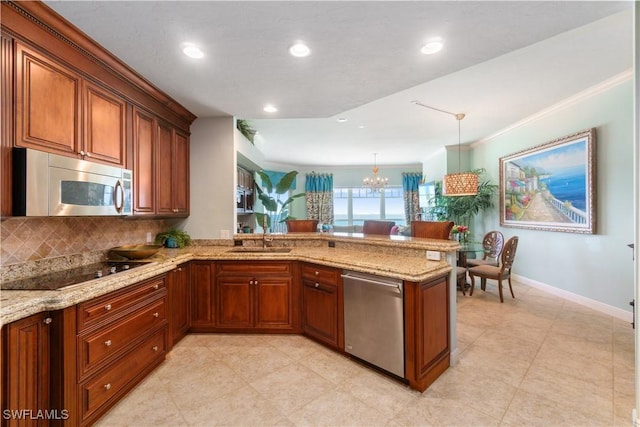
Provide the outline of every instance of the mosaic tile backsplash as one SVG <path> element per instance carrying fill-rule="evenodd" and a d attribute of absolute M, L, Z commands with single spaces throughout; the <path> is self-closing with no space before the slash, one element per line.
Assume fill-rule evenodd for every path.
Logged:
<path fill-rule="evenodd" d="M 104 250 L 120 245 L 145 243 L 147 232 L 151 232 L 153 237 L 158 233 L 174 226 L 178 220 L 154 220 L 128 219 L 108 217 L 45 217 L 41 218 L 11 218 L 0 222 L 0 262 L 2 266 L 47 258 Z"/>

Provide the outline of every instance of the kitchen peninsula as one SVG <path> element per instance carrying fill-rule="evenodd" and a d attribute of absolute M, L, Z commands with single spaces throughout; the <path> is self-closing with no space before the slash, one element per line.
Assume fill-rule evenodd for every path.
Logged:
<path fill-rule="evenodd" d="M 6 343 L 12 326 L 41 315 L 50 329 L 51 372 L 62 372 L 61 377 L 50 380 L 61 388 L 51 393 L 51 402 L 46 407 L 70 409 L 73 423 L 79 425 L 93 422 L 162 361 L 175 343 L 188 332 L 281 333 L 301 333 L 341 353 L 345 353 L 342 271 L 347 269 L 403 281 L 405 374 L 400 379 L 416 390 L 424 390 L 450 365 L 451 301 L 455 304 L 455 289 L 450 290 L 451 256 L 458 246 L 457 242 L 394 236 L 367 236 L 343 233 L 298 233 L 294 234 L 236 235 L 233 240 L 199 241 L 193 246 L 182 249 L 165 249 L 154 256 L 148 265 L 53 291 L 29 290 L 2 291 L 0 316 Z M 23 275 L 43 274 L 25 266 L 3 266 L 3 281 Z M 109 377 L 123 369 L 131 371 L 119 383 Z M 426 260 L 426 250 L 441 254 L 441 260 Z M 144 361 L 142 367 L 130 363 L 132 357 Z M 11 372 L 12 357 L 2 358 Z M 142 351 L 148 345 L 154 352 L 146 357 Z M 181 312 L 185 321 L 178 322 Z"/>

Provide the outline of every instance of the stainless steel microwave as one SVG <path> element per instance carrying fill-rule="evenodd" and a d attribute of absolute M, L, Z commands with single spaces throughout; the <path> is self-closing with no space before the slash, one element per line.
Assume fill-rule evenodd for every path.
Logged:
<path fill-rule="evenodd" d="M 133 198 L 132 171 L 121 168 L 24 148 L 13 148 L 13 216 L 114 216 L 131 215 Z"/>

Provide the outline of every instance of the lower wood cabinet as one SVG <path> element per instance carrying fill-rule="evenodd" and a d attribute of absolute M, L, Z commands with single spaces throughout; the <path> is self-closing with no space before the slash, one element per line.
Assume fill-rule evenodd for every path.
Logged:
<path fill-rule="evenodd" d="M 306 263 L 302 263 L 300 267 L 302 279 L 302 302 L 301 317 L 303 333 L 308 336 L 335 348 L 343 349 L 344 345 L 342 317 L 342 282 L 340 278 L 340 269 Z"/>
<path fill-rule="evenodd" d="M 206 332 L 215 327 L 215 262 L 211 261 L 192 261 L 190 267 L 191 271 L 190 286 L 190 330 L 197 332 Z"/>
<path fill-rule="evenodd" d="M 187 333 L 189 329 L 191 321 L 190 316 L 190 266 L 187 262 L 179 265 L 167 274 L 168 301 L 169 309 L 169 337 L 168 342 L 169 350 L 183 338 Z"/>
<path fill-rule="evenodd" d="M 2 412 L 3 425 L 10 426 L 49 426 L 49 420 L 38 417 L 38 411 L 50 409 L 50 325 L 52 321 L 49 312 L 42 312 L 6 325 L 2 331 L 3 364 L 2 381 Z M 57 415 L 63 417 L 63 412 Z"/>
<path fill-rule="evenodd" d="M 298 287 L 294 285 L 292 273 L 292 263 L 288 262 L 260 261 L 248 262 L 218 262 L 216 270 L 216 328 L 223 330 L 230 330 L 237 329 L 263 331 L 293 331 L 299 329 Z"/>
<path fill-rule="evenodd" d="M 443 372 L 450 366 L 449 294 L 449 275 L 422 282 L 405 282 L 405 368 L 406 378 L 413 389 L 424 391 Z"/>

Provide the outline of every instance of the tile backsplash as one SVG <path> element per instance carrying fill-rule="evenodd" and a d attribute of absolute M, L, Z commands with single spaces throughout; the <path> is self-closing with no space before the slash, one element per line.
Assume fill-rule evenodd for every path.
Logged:
<path fill-rule="evenodd" d="M 175 226 L 177 220 L 129 219 L 109 217 L 50 217 L 24 218 L 8 218 L 0 223 L 0 265 L 4 266 L 24 262 L 67 255 L 104 250 L 120 245 L 145 243 L 148 232 L 152 233 L 153 239 L 157 233 Z"/>

